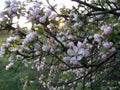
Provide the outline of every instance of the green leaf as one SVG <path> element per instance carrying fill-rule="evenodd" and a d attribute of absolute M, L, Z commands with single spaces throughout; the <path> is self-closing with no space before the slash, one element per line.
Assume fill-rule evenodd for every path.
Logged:
<path fill-rule="evenodd" d="M 59 26 L 59 22 L 55 20 L 51 20 L 51 23 L 55 25 Z"/>
<path fill-rule="evenodd" d="M 37 33 L 40 35 L 43 35 L 44 31 L 44 27 L 42 26 L 36 26 Z"/>
<path fill-rule="evenodd" d="M 61 8 L 60 10 L 61 14 L 66 15 L 69 13 L 65 10 Z"/>
<path fill-rule="evenodd" d="M 87 61 L 88 63 L 87 59 L 83 58 L 80 62 L 83 66 L 87 68 Z"/>
<path fill-rule="evenodd" d="M 81 90 L 81 85 L 82 87 L 81 83 L 78 83 L 76 89 L 77 90 Z"/>

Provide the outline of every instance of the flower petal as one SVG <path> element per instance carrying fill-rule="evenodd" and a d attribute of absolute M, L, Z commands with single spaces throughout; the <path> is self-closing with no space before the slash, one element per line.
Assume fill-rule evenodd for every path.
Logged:
<path fill-rule="evenodd" d="M 81 54 L 83 55 L 84 53 L 84 49 L 82 48 L 78 50 L 78 54 L 82 55 Z"/>
<path fill-rule="evenodd" d="M 77 62 L 79 61 L 75 60 L 71 62 L 75 65 L 79 63 Z"/>
<path fill-rule="evenodd" d="M 77 46 L 79 48 L 83 47 L 82 46 L 82 42 L 78 41 Z"/>
<path fill-rule="evenodd" d="M 67 54 L 71 56 L 74 55 L 74 51 L 72 49 L 68 49 L 67 52 Z"/>
<path fill-rule="evenodd" d="M 84 56 L 77 56 L 77 60 L 80 61 L 83 57 Z"/>
<path fill-rule="evenodd" d="M 68 62 L 70 58 L 71 57 L 65 57 L 64 56 L 63 61 Z"/>
<path fill-rule="evenodd" d="M 75 61 L 76 59 L 76 57 L 71 57 L 70 59 L 71 61 Z"/>
<path fill-rule="evenodd" d="M 78 51 L 78 47 L 74 46 L 73 49 L 76 54 Z"/>

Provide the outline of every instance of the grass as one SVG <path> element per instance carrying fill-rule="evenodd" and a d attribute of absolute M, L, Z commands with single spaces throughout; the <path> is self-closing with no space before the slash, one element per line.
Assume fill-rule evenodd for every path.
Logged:
<path fill-rule="evenodd" d="M 8 63 L 7 59 L 6 61 L 7 58 L 0 58 L 0 90 L 22 90 L 21 81 L 20 83 L 19 75 L 18 74 L 20 73 L 15 73 L 13 70 L 7 71 L 6 72 L 5 68 Z M 0 46 L 4 43 L 6 42 L 6 38 L 10 36 L 8 35 L 0 35 Z"/>
<path fill-rule="evenodd" d="M 23 88 L 24 82 L 27 78 L 28 80 L 37 79 L 35 78 L 37 75 L 36 76 L 37 72 L 33 70 L 28 69 L 22 65 L 21 64 L 18 68 L 18 66 L 20 62 L 17 62 L 14 66 L 14 67 L 7 71 L 8 70 L 5 70 L 6 65 L 9 63 L 7 59 L 8 58 L 3 57 L 5 58 L 0 58 L 0 90 L 23 90 Z M 26 89 L 27 90 L 36 90 L 36 88 L 40 88 L 37 90 L 40 90 L 41 89 L 39 83 L 35 83 L 31 85 L 29 84 Z M 4 43 L 6 42 L 6 38 L 10 36 L 8 35 L 0 35 L 0 46 Z M 17 67 L 18 69 L 15 71 L 15 70 Z"/>

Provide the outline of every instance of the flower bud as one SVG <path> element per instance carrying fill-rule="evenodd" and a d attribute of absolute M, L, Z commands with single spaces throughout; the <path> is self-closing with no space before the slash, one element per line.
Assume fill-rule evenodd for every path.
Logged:
<path fill-rule="evenodd" d="M 111 27 L 107 27 L 105 28 L 104 29 L 103 36 L 107 36 L 112 33 L 112 28 Z"/>
<path fill-rule="evenodd" d="M 40 23 L 45 23 L 46 21 L 46 16 L 44 16 L 39 19 Z"/>
<path fill-rule="evenodd" d="M 57 14 L 53 14 L 49 17 L 51 20 L 55 20 L 57 16 Z"/>
<path fill-rule="evenodd" d="M 51 47 L 50 51 L 53 55 L 55 53 L 56 47 L 54 45 L 53 47 Z"/>
<path fill-rule="evenodd" d="M 107 57 L 107 55 L 106 54 L 102 54 L 101 58 L 104 59 L 108 58 Z"/>
<path fill-rule="evenodd" d="M 50 10 L 46 10 L 45 14 L 46 16 L 50 16 L 52 11 Z"/>
<path fill-rule="evenodd" d="M 52 37 L 50 37 L 49 41 L 52 42 L 54 42 L 55 39 Z"/>
<path fill-rule="evenodd" d="M 47 52 L 48 50 L 49 52 L 50 47 L 48 45 L 44 45 L 42 48 L 42 50 Z"/>
<path fill-rule="evenodd" d="M 37 14 L 40 12 L 40 8 L 35 8 L 34 13 Z"/>
<path fill-rule="evenodd" d="M 99 42 L 101 41 L 101 35 L 99 34 L 94 34 L 93 38 L 94 36 L 94 41 Z"/>
<path fill-rule="evenodd" d="M 108 49 L 112 47 L 113 43 L 111 42 L 104 42 L 103 44 L 103 48 L 104 47 Z"/>
<path fill-rule="evenodd" d="M 116 52 L 116 48 L 114 47 L 113 46 L 110 50 L 110 52 Z"/>

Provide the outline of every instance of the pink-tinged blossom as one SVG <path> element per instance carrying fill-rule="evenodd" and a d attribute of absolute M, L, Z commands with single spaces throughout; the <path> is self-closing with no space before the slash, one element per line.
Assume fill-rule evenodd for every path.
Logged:
<path fill-rule="evenodd" d="M 12 62 L 8 64 L 5 69 L 8 70 L 12 67 L 13 67 L 14 63 L 13 64 Z"/>
<path fill-rule="evenodd" d="M 50 37 L 49 41 L 52 42 L 54 42 L 55 38 L 54 40 L 54 37 Z"/>
<path fill-rule="evenodd" d="M 35 7 L 34 12 L 36 15 L 40 13 L 41 9 L 40 11 L 40 8 L 36 8 Z"/>
<path fill-rule="evenodd" d="M 112 33 L 112 27 L 108 26 L 103 26 L 102 25 L 101 30 L 103 30 L 103 34 L 102 32 L 103 36 L 107 36 Z"/>
<path fill-rule="evenodd" d="M 78 69 L 76 71 L 77 76 L 83 76 L 84 74 L 84 69 L 82 68 Z"/>
<path fill-rule="evenodd" d="M 48 51 L 50 50 L 50 46 L 46 45 L 45 44 L 42 48 L 42 50 L 47 52 Z"/>
<path fill-rule="evenodd" d="M 50 16 L 52 11 L 49 9 L 45 11 L 45 14 L 47 17 Z"/>
<path fill-rule="evenodd" d="M 33 41 L 34 38 L 38 37 L 38 36 L 37 32 L 30 32 L 23 41 L 22 43 L 23 45 L 27 45 L 29 42 Z"/>
<path fill-rule="evenodd" d="M 36 19 L 40 19 L 41 16 L 40 15 L 36 15 Z"/>
<path fill-rule="evenodd" d="M 94 34 L 93 38 L 94 36 L 94 41 L 99 42 L 101 41 L 101 35 L 99 34 Z"/>
<path fill-rule="evenodd" d="M 111 53 L 116 52 L 116 48 L 114 47 L 113 46 L 110 50 L 110 52 L 113 52 Z"/>
<path fill-rule="evenodd" d="M 15 13 L 18 11 L 18 7 L 12 7 L 12 12 L 16 12 Z"/>
<path fill-rule="evenodd" d="M 13 13 L 11 16 L 13 17 L 11 18 L 13 18 L 17 15 Z"/>
<path fill-rule="evenodd" d="M 55 45 L 54 47 L 53 45 L 50 49 L 50 51 L 53 55 L 55 53 L 56 49 Z"/>
<path fill-rule="evenodd" d="M 52 20 L 55 20 L 57 16 L 57 14 L 52 14 L 48 17 Z"/>
<path fill-rule="evenodd" d="M 39 19 L 40 23 L 45 23 L 46 21 L 46 16 L 44 16 Z"/>
<path fill-rule="evenodd" d="M 112 33 L 112 28 L 110 27 L 106 27 L 108 28 L 104 30 L 103 35 L 106 36 L 107 36 Z"/>
<path fill-rule="evenodd" d="M 111 48 L 113 44 L 112 42 L 103 42 L 103 47 L 107 49 Z"/>
<path fill-rule="evenodd" d="M 28 17 L 29 22 L 30 21 L 34 21 L 32 20 L 36 19 L 32 16 Z"/>
<path fill-rule="evenodd" d="M 106 54 L 102 54 L 101 57 L 103 60 L 107 58 L 107 55 Z"/>

